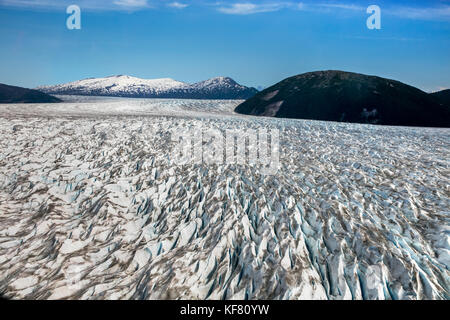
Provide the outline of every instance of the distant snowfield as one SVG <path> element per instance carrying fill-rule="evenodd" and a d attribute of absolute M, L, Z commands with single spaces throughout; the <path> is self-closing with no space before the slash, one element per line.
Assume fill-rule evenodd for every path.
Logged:
<path fill-rule="evenodd" d="M 232 112 L 238 101 L 162 100 L 72 97 L 69 104 L 0 105 L 0 294 L 8 298 L 49 299 L 418 299 L 449 299 L 450 293 L 450 129 L 390 127 L 311 121 L 259 118 L 237 115 Z M 243 165 L 171 165 L 170 159 L 174 146 L 170 133 L 180 129 L 188 130 L 197 127 L 246 130 L 264 128 L 280 130 L 280 168 L 277 174 L 265 176 L 255 167 Z"/>

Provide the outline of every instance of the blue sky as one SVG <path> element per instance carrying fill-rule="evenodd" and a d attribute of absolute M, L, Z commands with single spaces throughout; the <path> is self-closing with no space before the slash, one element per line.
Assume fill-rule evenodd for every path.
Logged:
<path fill-rule="evenodd" d="M 228 76 L 245 85 L 266 87 L 292 75 L 315 70 L 336 69 L 388 77 L 416 86 L 428 92 L 450 87 L 450 0 L 422 1 L 312 1 L 256 1 L 246 0 L 230 1 L 112 0 L 69 0 L 0 0 L 0 37 L 2 44 L 0 52 L 0 82 L 27 87 L 68 82 L 84 78 L 123 74 L 146 78 L 170 77 L 181 81 L 194 82 L 217 76 Z M 66 25 L 66 6 L 77 3 L 81 9 L 81 30 L 67 30 Z M 381 30 L 368 30 L 366 8 L 373 3 L 381 7 Z"/>

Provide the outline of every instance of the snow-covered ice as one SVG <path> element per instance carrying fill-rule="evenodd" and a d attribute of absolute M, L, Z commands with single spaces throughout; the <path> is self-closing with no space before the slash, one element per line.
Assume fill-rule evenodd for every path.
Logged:
<path fill-rule="evenodd" d="M 163 100 L 66 97 L 70 102 L 60 104 L 0 105 L 0 295 L 10 298 L 46 299 L 430 299 L 448 299 L 450 295 L 450 129 L 393 127 L 252 117 L 234 114 L 232 110 L 240 101 Z M 177 166 L 169 161 L 175 147 L 170 134 L 179 129 L 199 128 L 247 130 L 263 128 L 280 130 L 280 167 L 276 175 L 263 175 L 257 167 L 245 165 L 189 164 Z M 77 269 L 76 284 L 70 276 Z"/>

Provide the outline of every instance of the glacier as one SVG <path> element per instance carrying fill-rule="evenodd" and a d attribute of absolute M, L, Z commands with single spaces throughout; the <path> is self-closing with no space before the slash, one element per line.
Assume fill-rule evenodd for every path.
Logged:
<path fill-rule="evenodd" d="M 70 96 L 61 104 L 0 105 L 0 295 L 13 299 L 375 299 L 448 299 L 450 295 L 450 129 L 377 126 L 304 120 L 277 119 L 239 115 L 232 111 L 241 101 L 103 98 Z M 176 130 L 193 130 L 199 126 L 218 130 L 277 129 L 280 133 L 280 167 L 275 175 L 263 175 L 258 168 L 249 165 L 188 163 L 182 166 L 173 165 L 171 161 L 175 144 L 171 137 Z"/>

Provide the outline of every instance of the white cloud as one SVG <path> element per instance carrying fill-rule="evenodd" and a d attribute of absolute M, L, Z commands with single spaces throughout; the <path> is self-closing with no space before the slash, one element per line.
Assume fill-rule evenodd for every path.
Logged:
<path fill-rule="evenodd" d="M 102 10 L 135 10 L 147 8 L 151 7 L 148 0 L 117 0 L 113 1 L 109 0 L 61 0 L 57 1 L 45 0 L 0 0 L 0 6 L 5 6 L 29 8 L 55 9 L 64 8 L 70 5 L 75 3 L 83 9 Z"/>
<path fill-rule="evenodd" d="M 64 4 L 58 3 L 59 2 L 40 0 L 2 0 L 1 2 L 0 0 L 0 5 L 6 6 L 27 7 L 57 7 L 64 6 Z"/>
<path fill-rule="evenodd" d="M 224 14 L 239 15 L 247 15 L 266 12 L 275 12 L 283 9 L 298 10 L 328 14 L 332 14 L 337 10 L 342 10 L 360 14 L 359 11 L 367 9 L 356 1 L 348 0 L 344 2 L 321 0 L 321 2 L 316 2 L 312 0 L 304 0 L 301 2 L 294 0 L 267 0 L 263 1 L 249 0 L 234 0 L 239 2 L 230 3 L 222 0 L 192 0 L 192 3 L 198 6 L 212 7 Z M 104 10 L 132 11 L 165 6 L 180 9 L 190 6 L 182 0 L 75 0 L 0 0 L 0 7 L 5 6 L 20 7 L 30 9 L 36 8 L 43 9 L 59 10 L 65 8 L 69 5 L 75 3 L 80 6 L 83 10 Z M 427 6 L 423 3 L 420 7 L 392 5 L 381 6 L 382 14 L 393 16 L 402 19 L 420 20 L 441 21 L 450 21 L 450 6 L 448 1 L 442 0 L 441 5 L 431 5 Z"/>
<path fill-rule="evenodd" d="M 169 3 L 168 6 L 174 8 L 179 9 L 183 9 L 189 6 L 188 4 L 177 2 L 171 2 L 173 3 Z"/>
<path fill-rule="evenodd" d="M 356 11 L 361 11 L 366 9 L 366 7 L 359 6 L 359 5 L 350 4 L 346 4 L 340 3 L 342 4 L 332 3 L 323 3 L 316 5 L 319 7 L 321 7 L 333 9 L 340 9 Z"/>
<path fill-rule="evenodd" d="M 143 8 L 148 7 L 148 1 L 146 0 L 117 0 L 113 2 L 114 4 L 122 7 L 131 8 Z"/>
<path fill-rule="evenodd" d="M 218 11 L 227 14 L 242 15 L 246 15 L 258 13 L 279 11 L 281 9 L 295 6 L 301 8 L 302 4 L 296 3 L 296 4 L 288 2 L 279 2 L 277 3 L 262 3 L 258 4 L 250 3 L 235 3 L 229 6 L 222 6 L 218 8 Z"/>

